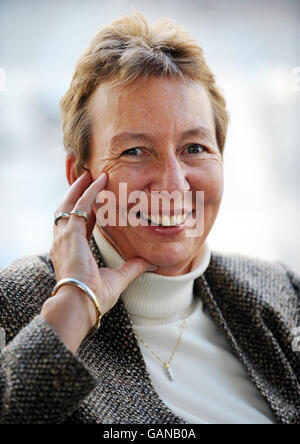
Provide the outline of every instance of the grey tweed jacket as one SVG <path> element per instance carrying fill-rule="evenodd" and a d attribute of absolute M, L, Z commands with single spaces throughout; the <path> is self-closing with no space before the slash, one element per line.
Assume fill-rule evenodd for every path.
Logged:
<path fill-rule="evenodd" d="M 138 344 L 133 333 L 122 299 L 103 317 L 101 326 L 96 334 L 82 343 L 76 355 L 68 350 L 53 330 L 39 315 L 43 303 L 50 295 L 56 281 L 53 266 L 48 254 L 22 257 L 0 271 L 0 326 L 6 331 L 6 343 L 0 354 L 0 424 L 33 423 L 51 423 L 154 424 L 185 424 L 184 420 L 173 413 L 162 401 L 153 386 Z M 293 329 L 300 326 L 300 278 L 280 263 L 271 263 L 238 255 L 224 255 L 213 252 L 210 264 L 204 275 L 195 280 L 194 289 L 196 296 L 202 299 L 214 321 L 271 409 L 278 423 L 300 424 L 300 353 L 292 350 Z M 90 247 L 99 266 L 105 266 L 92 236 Z"/>

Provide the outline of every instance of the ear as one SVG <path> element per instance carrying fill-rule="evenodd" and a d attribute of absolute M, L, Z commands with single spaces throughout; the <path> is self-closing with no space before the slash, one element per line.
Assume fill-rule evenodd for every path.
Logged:
<path fill-rule="evenodd" d="M 74 156 L 69 154 L 68 153 L 66 157 L 65 170 L 66 175 L 69 185 L 72 185 L 78 177 L 77 173 L 76 172 L 75 164 L 76 160 Z"/>

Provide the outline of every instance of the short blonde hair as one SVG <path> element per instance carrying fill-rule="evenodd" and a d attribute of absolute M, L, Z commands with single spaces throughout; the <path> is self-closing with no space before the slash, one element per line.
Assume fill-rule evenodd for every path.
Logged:
<path fill-rule="evenodd" d="M 95 90 L 103 81 L 112 80 L 119 84 L 126 85 L 141 77 L 157 76 L 168 77 L 174 79 L 188 79 L 202 84 L 206 89 L 210 98 L 214 112 L 216 131 L 216 138 L 219 150 L 223 154 L 229 117 L 228 116 L 225 99 L 217 87 L 214 76 L 208 67 L 203 56 L 203 51 L 184 29 L 169 19 L 161 20 L 151 28 L 141 13 L 137 12 L 131 16 L 126 16 L 105 27 L 94 36 L 89 45 L 76 64 L 74 74 L 69 88 L 60 103 L 63 121 L 64 145 L 67 152 L 75 157 L 75 166 L 77 175 L 89 158 L 91 126 L 88 114 L 88 105 L 89 99 Z"/>

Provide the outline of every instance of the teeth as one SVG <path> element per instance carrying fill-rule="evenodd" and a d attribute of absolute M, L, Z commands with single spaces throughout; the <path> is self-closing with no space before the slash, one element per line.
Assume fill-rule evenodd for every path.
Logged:
<path fill-rule="evenodd" d="M 166 215 L 161 216 L 159 215 L 154 215 L 150 218 L 147 213 L 145 213 L 141 212 L 140 214 L 142 218 L 146 220 L 146 221 L 151 220 L 154 224 L 158 225 L 167 226 L 173 226 L 182 224 L 186 221 L 187 217 L 187 214 L 181 215 L 174 216 L 176 215 L 174 215 L 170 217 Z"/>
<path fill-rule="evenodd" d="M 178 225 L 182 223 L 186 220 L 186 216 L 178 215 L 176 218 L 176 224 L 178 224 Z"/>
<path fill-rule="evenodd" d="M 159 225 L 161 222 L 160 220 L 160 216 L 158 215 L 153 215 L 151 219 L 155 224 Z M 148 219 L 148 214 L 147 217 Z"/>
<path fill-rule="evenodd" d="M 171 225 L 171 221 L 169 216 L 165 215 L 162 216 L 162 221 L 161 225 L 165 226 L 169 226 Z"/>

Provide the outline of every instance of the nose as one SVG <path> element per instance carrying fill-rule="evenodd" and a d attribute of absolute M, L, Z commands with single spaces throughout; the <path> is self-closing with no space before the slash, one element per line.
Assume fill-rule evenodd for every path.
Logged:
<path fill-rule="evenodd" d="M 174 155 L 167 156 L 164 160 L 160 162 L 160 166 L 156 165 L 153 178 L 151 185 L 151 191 L 167 192 L 170 193 L 177 191 L 182 192 L 190 190 L 190 185 L 187 178 L 187 167 Z"/>

